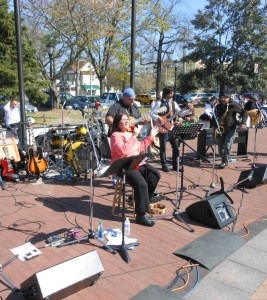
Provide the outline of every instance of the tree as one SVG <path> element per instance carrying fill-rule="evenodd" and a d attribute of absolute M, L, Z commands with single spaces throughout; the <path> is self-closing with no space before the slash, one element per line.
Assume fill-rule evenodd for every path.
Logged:
<path fill-rule="evenodd" d="M 8 1 L 4 0 L 0 0 L 0 94 L 9 97 L 18 97 L 19 93 L 18 77 L 16 43 L 16 39 L 14 17 L 14 13 L 8 11 Z M 40 90 L 45 87 L 47 83 L 43 79 L 41 75 L 41 69 L 35 59 L 35 54 L 32 40 L 30 41 L 24 40 L 22 47 L 23 51 L 24 81 L 26 94 L 33 103 L 38 97 L 43 98 L 46 96 Z M 22 34 L 25 34 L 27 27 L 22 27 Z"/>
<path fill-rule="evenodd" d="M 209 0 L 209 3 L 205 6 L 204 10 L 199 10 L 192 22 L 196 33 L 192 41 L 188 43 L 188 47 L 191 51 L 185 60 L 201 63 L 201 72 L 192 72 L 199 80 L 203 84 L 208 81 L 216 81 L 221 93 L 226 91 L 245 90 L 253 90 L 253 75 L 254 63 L 258 63 L 264 67 L 267 62 L 266 50 L 267 45 L 266 41 L 267 25 L 266 15 L 267 11 L 267 4 L 261 4 L 261 0 L 238 0 L 234 1 L 224 0 Z M 263 87 L 263 80 L 258 81 L 258 88 Z"/>

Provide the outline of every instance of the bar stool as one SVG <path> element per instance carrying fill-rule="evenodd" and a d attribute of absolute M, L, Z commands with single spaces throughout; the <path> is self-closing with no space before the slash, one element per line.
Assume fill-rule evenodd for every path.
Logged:
<path fill-rule="evenodd" d="M 114 193 L 112 209 L 112 215 L 116 215 L 116 207 L 119 208 L 120 208 L 123 200 L 123 179 L 119 177 L 117 177 L 117 179 Z M 134 191 L 132 187 L 132 192 L 131 196 L 132 198 L 133 214 L 135 218 L 135 206 L 134 195 Z"/>

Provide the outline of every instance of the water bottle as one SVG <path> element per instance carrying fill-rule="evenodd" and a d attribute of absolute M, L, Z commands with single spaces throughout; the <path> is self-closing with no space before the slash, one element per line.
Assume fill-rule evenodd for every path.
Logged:
<path fill-rule="evenodd" d="M 129 236 L 130 234 L 130 222 L 129 218 L 126 218 L 124 226 L 124 232 L 125 236 Z"/>
<path fill-rule="evenodd" d="M 103 223 L 104 222 L 100 221 L 98 227 L 98 239 L 102 241 L 104 240 L 104 228 Z"/>
<path fill-rule="evenodd" d="M 144 128 L 142 136 L 144 137 L 142 138 L 146 138 L 147 136 L 147 128 Z"/>

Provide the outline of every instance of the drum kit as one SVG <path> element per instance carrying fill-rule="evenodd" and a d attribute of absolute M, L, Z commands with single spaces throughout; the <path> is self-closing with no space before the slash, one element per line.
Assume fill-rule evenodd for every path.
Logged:
<path fill-rule="evenodd" d="M 76 126 L 74 129 L 70 130 L 70 127 L 56 127 L 49 130 L 45 130 L 45 133 L 38 135 L 35 139 L 36 145 L 41 146 L 44 154 L 48 163 L 48 169 L 43 175 L 47 176 L 49 172 L 55 171 L 60 174 L 59 178 L 63 179 L 65 173 L 69 172 L 73 175 L 77 175 L 78 177 L 84 174 L 87 174 L 89 169 L 96 170 L 99 166 L 102 155 L 99 146 L 105 137 L 105 134 L 97 122 L 88 122 L 88 124 Z"/>

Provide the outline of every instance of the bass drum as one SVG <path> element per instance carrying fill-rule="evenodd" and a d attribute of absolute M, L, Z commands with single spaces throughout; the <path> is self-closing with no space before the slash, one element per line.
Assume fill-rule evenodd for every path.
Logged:
<path fill-rule="evenodd" d="M 94 170 L 97 169 L 97 164 L 96 157 L 97 156 L 98 161 L 100 164 L 101 158 L 101 153 L 100 149 L 96 146 L 95 147 L 96 152 L 96 156 L 95 155 L 94 150 L 91 144 L 84 142 L 79 141 L 72 143 L 68 144 L 65 150 L 65 159 L 69 165 L 70 165 L 75 169 L 76 173 L 80 174 L 91 168 Z"/>

